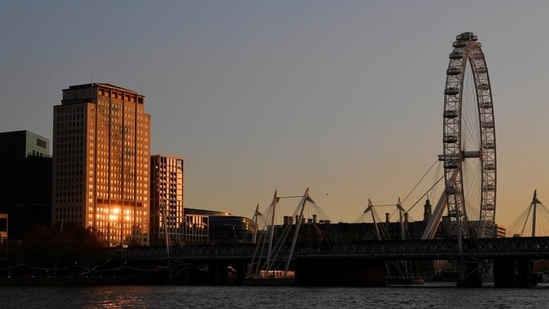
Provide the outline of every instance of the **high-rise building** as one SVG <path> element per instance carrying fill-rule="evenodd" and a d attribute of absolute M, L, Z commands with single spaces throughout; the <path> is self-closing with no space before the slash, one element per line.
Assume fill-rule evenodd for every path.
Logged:
<path fill-rule="evenodd" d="M 151 168 L 151 198 L 150 202 L 151 206 L 151 217 L 150 226 L 151 244 L 156 246 L 180 244 L 183 240 L 184 236 L 184 229 L 183 225 L 184 221 L 184 160 L 180 157 L 161 155 L 152 155 L 150 164 Z"/>
<path fill-rule="evenodd" d="M 51 225 L 51 198 L 52 160 L 50 156 L 49 139 L 29 131 L 20 131 L 4 132 L 0 133 L 0 211 L 9 215 L 9 239 L 23 239 L 32 226 L 39 225 Z"/>
<path fill-rule="evenodd" d="M 63 91 L 61 105 L 54 106 L 53 151 L 52 223 L 74 222 L 83 227 L 95 229 L 110 246 L 122 246 L 135 244 L 149 245 L 149 195 L 150 115 L 144 112 L 144 96 L 134 91 L 109 84 L 97 83 L 71 86 Z"/>

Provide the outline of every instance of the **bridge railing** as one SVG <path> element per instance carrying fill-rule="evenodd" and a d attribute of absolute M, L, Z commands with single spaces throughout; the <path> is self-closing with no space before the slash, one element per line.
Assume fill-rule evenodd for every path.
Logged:
<path fill-rule="evenodd" d="M 486 259 L 500 257 L 507 257 L 549 258 L 549 237 L 537 237 L 535 238 L 507 238 L 463 239 L 461 251 L 456 239 L 444 240 L 371 241 L 348 243 L 344 245 L 332 244 L 324 244 L 317 246 L 302 245 L 297 247 L 294 253 L 294 258 L 356 258 L 379 259 L 450 259 L 462 256 L 468 258 L 479 258 Z M 164 260 L 168 259 L 195 260 L 220 260 L 224 259 L 241 260 L 251 259 L 256 254 L 256 246 L 248 244 L 240 245 L 212 245 L 171 247 L 169 256 L 165 248 L 131 248 L 116 252 L 120 257 L 130 260 Z M 281 248 L 280 256 L 288 256 L 290 244 Z"/>

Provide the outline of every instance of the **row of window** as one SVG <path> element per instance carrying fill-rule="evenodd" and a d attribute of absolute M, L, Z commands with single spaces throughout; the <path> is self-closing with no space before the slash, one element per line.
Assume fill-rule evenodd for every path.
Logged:
<path fill-rule="evenodd" d="M 58 214 L 55 216 L 55 220 L 60 222 L 67 221 L 80 221 L 81 219 L 81 215 L 77 214 L 68 214 L 60 215 L 62 214 Z"/>
<path fill-rule="evenodd" d="M 82 105 L 78 106 L 65 106 L 61 108 L 61 107 L 56 108 L 57 114 L 60 115 L 67 115 L 69 116 L 77 114 L 82 114 L 84 111 L 84 109 Z M 69 118 L 67 119 L 72 119 L 70 118 Z"/>
<path fill-rule="evenodd" d="M 136 94 L 130 94 L 109 89 L 103 89 L 99 88 L 97 93 L 101 96 L 108 98 L 123 100 L 127 102 L 143 104 L 143 97 L 135 95 Z"/>
<path fill-rule="evenodd" d="M 79 197 L 77 198 L 56 198 L 55 200 L 56 204 L 79 204 L 83 202 L 83 198 Z"/>
<path fill-rule="evenodd" d="M 56 176 L 58 181 L 62 178 L 72 178 L 76 177 L 77 178 L 81 178 L 83 175 L 83 173 L 81 169 L 62 169 L 64 170 L 58 169 L 55 173 Z"/>

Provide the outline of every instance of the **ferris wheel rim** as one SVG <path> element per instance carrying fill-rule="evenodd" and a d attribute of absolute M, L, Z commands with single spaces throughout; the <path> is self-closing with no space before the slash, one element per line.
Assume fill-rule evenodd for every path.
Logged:
<path fill-rule="evenodd" d="M 461 212 L 466 212 L 465 205 L 464 179 L 463 162 L 469 158 L 479 158 L 481 172 L 479 212 L 478 220 L 484 226 L 476 232 L 478 237 L 486 237 L 494 233 L 496 204 L 496 158 L 495 129 L 493 105 L 491 86 L 484 54 L 478 41 L 477 36 L 470 32 L 465 32 L 457 36 L 452 45 L 453 49 L 449 56 L 445 89 L 443 123 L 443 155 L 439 158 L 444 161 L 445 187 L 445 192 L 448 198 L 448 209 L 454 211 L 456 220 L 462 216 Z M 480 142 L 478 150 L 465 151 L 463 143 L 463 86 L 468 63 L 473 74 L 478 115 L 479 137 Z"/>

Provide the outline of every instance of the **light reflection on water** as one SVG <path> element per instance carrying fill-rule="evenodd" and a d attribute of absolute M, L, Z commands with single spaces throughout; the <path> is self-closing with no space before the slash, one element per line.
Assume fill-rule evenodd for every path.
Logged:
<path fill-rule="evenodd" d="M 549 285 L 530 289 L 497 289 L 492 287 L 476 288 L 459 288 L 428 284 L 424 286 L 408 287 L 357 288 L 272 287 L 204 286 L 111 286 L 89 287 L 0 287 L 0 308 L 151 308 L 323 308 L 445 308 L 546 308 L 549 301 Z"/>

